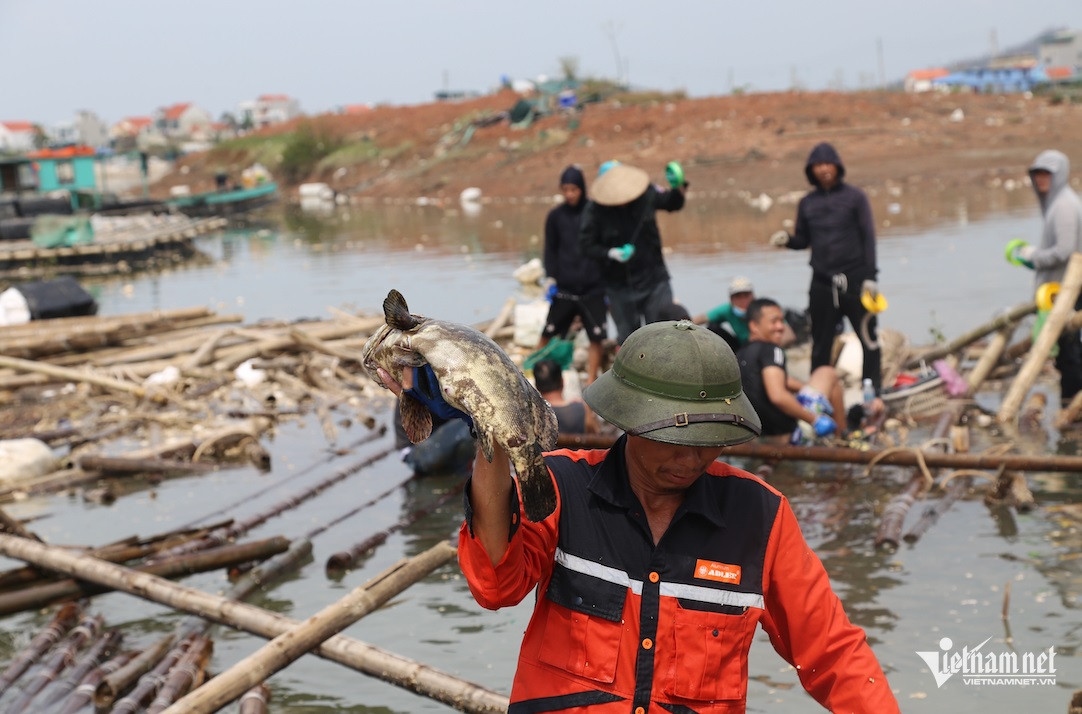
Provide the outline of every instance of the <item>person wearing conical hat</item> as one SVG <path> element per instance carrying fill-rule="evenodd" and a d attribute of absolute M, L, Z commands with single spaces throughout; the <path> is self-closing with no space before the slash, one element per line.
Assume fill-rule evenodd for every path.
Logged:
<path fill-rule="evenodd" d="M 583 254 L 603 261 L 602 269 L 610 311 L 617 329 L 617 341 L 620 345 L 638 327 L 660 320 L 659 311 L 673 302 L 670 276 L 663 259 L 660 233 L 655 216 L 656 210 L 677 211 L 684 207 L 687 183 L 683 179 L 682 170 L 667 169 L 671 188 L 667 189 L 652 184 L 646 171 L 630 165 L 612 161 L 602 164 L 600 173 L 593 186 L 591 198 L 584 209 L 580 226 L 580 241 Z"/>

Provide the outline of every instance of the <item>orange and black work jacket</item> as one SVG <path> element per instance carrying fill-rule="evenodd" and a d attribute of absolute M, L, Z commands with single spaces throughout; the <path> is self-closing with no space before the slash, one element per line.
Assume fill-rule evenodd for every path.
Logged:
<path fill-rule="evenodd" d="M 559 493 L 556 511 L 540 524 L 514 518 L 508 549 L 495 567 L 472 531 L 469 501 L 459 541 L 459 561 L 477 603 L 491 610 L 518 603 L 537 585 L 539 595 L 523 641 L 510 699 L 509 714 L 570 711 L 637 714 L 723 714 L 745 711 L 748 670 L 747 655 L 758 623 L 764 628 L 777 652 L 797 668 L 802 684 L 817 701 L 834 712 L 891 714 L 899 708 L 862 629 L 850 623 L 821 563 L 804 540 L 787 500 L 776 490 L 750 474 L 717 461 L 694 483 L 656 546 L 641 505 L 629 486 L 624 457 L 625 436 L 609 451 L 555 451 L 545 456 Z"/>

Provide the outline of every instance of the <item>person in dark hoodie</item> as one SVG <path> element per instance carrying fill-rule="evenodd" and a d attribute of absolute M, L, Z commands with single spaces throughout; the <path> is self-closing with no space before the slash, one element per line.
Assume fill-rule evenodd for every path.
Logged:
<path fill-rule="evenodd" d="M 1035 286 L 1061 282 L 1072 254 L 1082 251 L 1082 201 L 1069 184 L 1069 158 L 1057 150 L 1047 150 L 1040 153 L 1029 168 L 1029 175 L 1042 211 L 1043 227 L 1039 247 L 1020 241 L 1012 241 L 1009 257 L 1035 271 Z M 1059 337 L 1055 365 L 1060 374 L 1062 405 L 1066 406 L 1075 394 L 1082 390 L 1082 346 L 1079 330 L 1064 330 Z M 1079 296 L 1075 309 L 1082 309 L 1082 296 Z"/>
<path fill-rule="evenodd" d="M 845 167 L 833 145 L 823 142 L 814 147 L 806 161 L 805 176 L 815 188 L 802 198 L 798 206 L 794 235 L 780 230 L 769 238 L 772 245 L 797 250 L 810 248 L 811 283 L 809 290 L 809 309 L 812 342 L 811 369 L 831 364 L 831 352 L 837 326 L 843 316 L 849 320 L 862 342 L 863 354 L 863 377 L 871 379 L 878 396 L 881 390 L 881 356 L 878 346 L 876 317 L 862 305 L 862 293 L 868 292 L 873 303 L 878 295 L 875 231 L 871 208 L 863 191 L 844 182 Z"/>
<path fill-rule="evenodd" d="M 620 345 L 640 326 L 661 320 L 659 312 L 674 302 L 669 276 L 663 257 L 660 234 L 655 215 L 657 210 L 678 211 L 684 207 L 687 184 L 683 179 L 682 169 L 677 172 L 667 171 L 670 189 L 653 186 L 646 171 L 629 165 L 611 161 L 604 163 L 594 184 L 592 198 L 583 211 L 580 236 L 583 253 L 601 262 L 608 305 L 617 329 L 617 340 Z"/>
<path fill-rule="evenodd" d="M 587 199 L 584 175 L 577 166 L 569 166 L 560 175 L 560 189 L 565 202 L 550 211 L 545 224 L 544 264 L 547 275 L 555 282 L 555 290 L 537 349 L 545 347 L 553 337 L 566 334 L 576 316 L 580 317 L 590 342 L 587 363 L 587 385 L 596 379 L 602 359 L 602 342 L 607 336 L 607 312 L 600 262 L 582 253 L 579 240 L 580 222 Z"/>

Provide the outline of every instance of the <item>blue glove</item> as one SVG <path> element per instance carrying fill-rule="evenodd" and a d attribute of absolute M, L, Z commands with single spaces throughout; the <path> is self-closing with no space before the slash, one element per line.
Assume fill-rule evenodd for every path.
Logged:
<path fill-rule="evenodd" d="M 818 417 L 813 425 L 816 436 L 820 437 L 824 437 L 834 433 L 836 429 L 836 425 L 832 418 L 824 414 L 819 416 Z"/>
<path fill-rule="evenodd" d="M 437 378 L 430 365 L 426 364 L 420 367 L 415 367 L 413 373 L 413 387 L 403 392 L 412 396 L 422 402 L 432 414 L 444 420 L 460 419 L 466 423 L 472 431 L 474 427 L 472 419 L 468 414 L 452 406 L 445 401 Z"/>
<path fill-rule="evenodd" d="M 545 298 L 548 302 L 552 303 L 558 292 L 558 289 L 556 283 L 551 283 L 546 291 Z"/>

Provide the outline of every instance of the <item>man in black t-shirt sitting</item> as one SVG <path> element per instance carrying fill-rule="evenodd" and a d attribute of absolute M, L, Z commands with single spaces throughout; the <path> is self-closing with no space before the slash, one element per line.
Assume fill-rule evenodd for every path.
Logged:
<path fill-rule="evenodd" d="M 789 435 L 793 444 L 833 434 L 838 428 L 832 416 L 844 414 L 842 387 L 833 366 L 822 366 L 814 370 L 806 384 L 788 375 L 785 351 L 781 346 L 785 332 L 784 314 L 779 304 L 768 298 L 757 298 L 747 308 L 750 342 L 737 352 L 743 389 L 761 419 L 763 436 Z M 798 426 L 798 420 L 808 426 Z"/>

